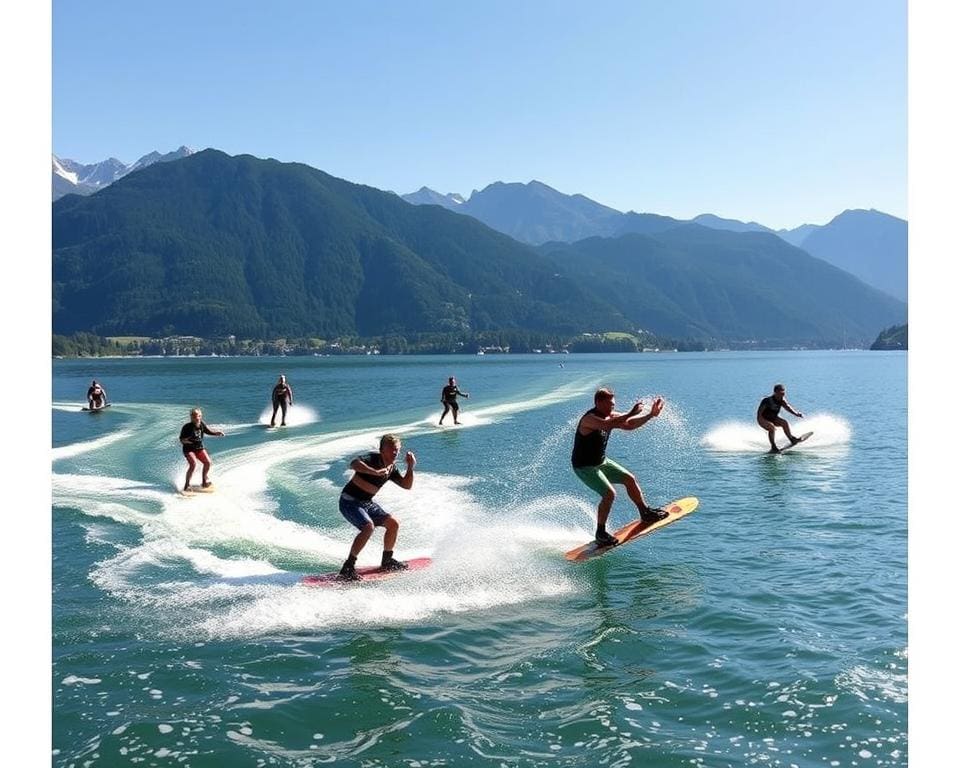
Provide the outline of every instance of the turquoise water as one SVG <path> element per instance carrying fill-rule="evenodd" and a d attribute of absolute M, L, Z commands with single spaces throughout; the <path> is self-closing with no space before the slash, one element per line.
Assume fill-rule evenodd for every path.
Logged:
<path fill-rule="evenodd" d="M 899 766 L 908 764 L 906 578 L 906 357 L 901 353 L 837 352 L 447 357 L 172 359 L 55 361 L 53 382 L 53 765 L 309 766 L 330 763 L 364 766 Z M 651 503 L 695 494 L 701 507 L 684 521 L 594 561 L 570 565 L 562 554 L 592 537 L 595 500 L 569 469 L 573 427 L 599 385 L 613 386 L 624 410 L 636 398 L 666 397 L 666 411 L 638 432 L 614 432 L 607 453 L 634 471 Z M 338 569 L 354 533 L 335 508 L 350 460 L 387 431 L 399 433 L 418 459 L 413 490 L 388 485 L 377 499 L 401 521 L 397 557 L 433 557 L 434 567 L 380 583 L 323 589 L 299 585 L 302 575 Z M 207 439 L 216 494 L 176 495 L 186 467 L 176 437 L 194 404 L 227 436 Z M 786 418 L 815 436 L 790 454 L 766 456 L 766 435 L 752 423 L 756 404 L 780 380 L 805 419 Z M 286 430 L 267 430 L 270 388 L 283 372 L 296 393 Z M 460 428 L 437 428 L 440 389 L 451 374 L 466 392 Z M 79 411 L 90 378 L 102 380 L 115 406 L 99 415 Z M 636 514 L 622 493 L 611 514 L 611 528 Z M 377 562 L 382 534 L 379 528 L 359 564 Z"/>

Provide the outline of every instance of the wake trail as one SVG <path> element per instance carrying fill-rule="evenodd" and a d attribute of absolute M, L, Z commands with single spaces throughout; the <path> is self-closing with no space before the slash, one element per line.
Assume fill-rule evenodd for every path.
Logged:
<path fill-rule="evenodd" d="M 714 427 L 700 441 L 701 446 L 713 451 L 729 453 L 762 453 L 769 450 L 769 440 L 766 432 L 754 422 L 730 421 Z M 808 416 L 791 421 L 791 430 L 796 436 L 812 430 L 813 435 L 803 443 L 803 450 L 830 449 L 849 445 L 852 435 L 852 429 L 849 423 L 841 417 L 825 413 Z M 778 427 L 776 435 L 777 442 L 781 447 L 789 443 L 785 435 Z"/>
<path fill-rule="evenodd" d="M 410 574 L 375 589 L 317 591 L 297 584 L 301 575 L 339 568 L 355 533 L 337 510 L 338 483 L 298 473 L 290 487 L 299 505 L 316 504 L 316 515 L 305 520 L 286 519 L 272 488 L 278 465 L 303 461 L 324 470 L 340 458 L 375 449 L 379 436 L 386 432 L 407 436 L 437 432 L 432 419 L 313 435 L 284 434 L 284 438 L 213 453 L 214 493 L 182 497 L 174 493 L 186 470 L 175 448 L 167 471 L 170 486 L 101 475 L 54 473 L 53 506 L 79 510 L 100 541 L 114 539 L 117 553 L 94 564 L 90 579 L 99 587 L 160 623 L 170 634 L 252 635 L 394 621 L 405 624 L 436 612 L 477 610 L 530 601 L 574 589 L 558 558 L 542 558 L 580 543 L 584 533 L 559 517 L 557 499 L 544 499 L 507 511 L 484 504 L 469 491 L 476 479 L 418 471 L 415 494 L 388 484 L 376 498 L 401 522 L 398 557 L 432 556 L 436 565 L 424 573 Z M 134 442 L 168 450 L 170 426 L 184 421 L 178 406 L 137 406 L 136 429 L 60 449 L 61 458 L 109 446 L 125 448 Z M 568 383 L 547 393 L 474 409 L 464 416 L 466 429 L 583 395 L 584 384 Z M 378 565 L 382 532 L 362 552 L 359 565 Z M 583 506 L 586 520 L 588 505 L 563 498 L 564 508 Z M 550 437 L 554 444 L 564 440 L 566 425 Z M 130 528 L 139 532 L 140 541 L 129 544 Z M 545 461 L 549 448 L 542 448 L 536 460 Z"/>

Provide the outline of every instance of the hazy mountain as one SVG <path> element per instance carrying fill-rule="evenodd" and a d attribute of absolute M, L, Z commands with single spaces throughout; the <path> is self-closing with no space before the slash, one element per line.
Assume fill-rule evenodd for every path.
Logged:
<path fill-rule="evenodd" d="M 712 214 L 705 213 L 694 217 L 691 221 L 694 223 L 711 228 L 740 232 L 755 231 L 768 232 L 772 232 L 771 229 L 756 222 L 751 222 L 745 223 L 739 220 L 722 218 Z"/>
<path fill-rule="evenodd" d="M 664 232 L 689 222 L 651 213 L 620 212 L 581 195 L 566 195 L 536 180 L 527 184 L 498 182 L 472 194 L 468 200 L 455 206 L 431 196 L 438 195 L 426 188 L 404 198 L 411 202 L 433 202 L 474 217 L 491 227 L 523 242 L 538 245 L 551 241 L 572 242 L 594 236 L 613 237 L 628 233 L 653 234 Z M 745 222 L 705 213 L 694 217 L 693 223 L 721 231 L 769 233 L 855 275 L 867 283 L 901 300 L 906 300 L 907 241 L 905 221 L 877 211 L 846 211 L 826 225 L 804 224 L 792 229 L 774 230 L 756 222 Z"/>
<path fill-rule="evenodd" d="M 784 229 L 774 230 L 756 222 L 744 222 L 734 219 L 721 218 L 712 214 L 702 214 L 695 217 L 692 222 L 715 229 L 742 232 L 754 231 L 772 233 L 794 246 L 800 246 L 805 238 L 813 231 L 820 228 L 818 225 L 804 224 L 792 229 Z"/>
<path fill-rule="evenodd" d="M 846 210 L 827 224 L 814 230 L 800 242 L 800 246 L 811 254 L 847 271 L 869 284 L 903 301 L 907 300 L 908 223 L 902 219 L 874 210 Z"/>
<path fill-rule="evenodd" d="M 776 234 L 790 244 L 796 246 L 800 246 L 807 236 L 821 227 L 818 225 L 808 224 L 804 224 L 792 229 L 781 229 L 776 231 Z"/>
<path fill-rule="evenodd" d="M 402 195 L 401 197 L 408 202 L 417 205 L 438 205 L 453 210 L 458 209 L 464 202 L 463 197 L 456 193 L 441 194 L 423 185 L 417 192 Z"/>
<path fill-rule="evenodd" d="M 882 328 L 906 319 L 906 306 L 849 274 L 768 233 L 744 233 L 716 230 L 690 224 L 652 235 L 627 235 L 617 238 L 592 238 L 570 244 L 550 243 L 537 249 L 559 262 L 563 272 L 594 288 L 636 326 L 662 335 L 742 341 L 755 340 L 764 345 L 830 344 L 868 345 Z"/>
<path fill-rule="evenodd" d="M 178 150 L 162 155 L 157 152 L 152 152 L 142 157 L 133 164 L 128 165 L 113 157 L 94 164 L 82 164 L 70 159 L 60 159 L 56 155 L 52 155 L 52 178 L 53 200 L 57 200 L 65 194 L 89 195 L 111 184 L 130 173 L 158 162 L 164 162 L 182 158 L 194 153 L 187 146 L 181 146 Z"/>
<path fill-rule="evenodd" d="M 566 195 L 538 181 L 532 181 L 527 184 L 496 182 L 473 194 L 457 211 L 478 219 L 493 228 L 523 242 L 535 244 L 556 240 L 571 241 L 598 234 L 612 234 L 615 230 L 617 221 L 622 215 L 619 211 L 600 204 L 582 195 Z"/>

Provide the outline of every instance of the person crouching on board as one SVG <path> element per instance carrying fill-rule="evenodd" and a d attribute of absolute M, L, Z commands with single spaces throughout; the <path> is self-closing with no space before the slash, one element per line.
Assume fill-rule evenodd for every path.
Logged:
<path fill-rule="evenodd" d="M 652 523 L 669 516 L 665 510 L 648 506 L 634 475 L 605 455 L 606 447 L 610 432 L 614 429 L 632 430 L 640 427 L 660 414 L 664 405 L 662 397 L 655 399 L 648 414 L 639 416 L 643 402 L 637 401 L 627 413 L 615 412 L 615 397 L 612 390 L 602 388 L 596 391 L 594 398 L 595 407 L 582 415 L 577 424 L 571 461 L 575 474 L 586 485 L 601 496 L 597 511 L 597 526 L 595 541 L 599 546 L 614 546 L 619 541 L 606 531 L 605 525 L 616 494 L 613 483 L 624 485 L 630 498 L 637 507 L 642 521 Z"/>
<path fill-rule="evenodd" d="M 270 427 L 274 427 L 278 409 L 282 409 L 281 426 L 286 426 L 285 422 L 287 413 L 288 405 L 293 405 L 293 393 L 292 389 L 288 384 L 284 375 L 281 374 L 277 382 L 272 391 L 272 404 L 273 410 L 270 423 Z"/>
<path fill-rule="evenodd" d="M 792 407 L 785 399 L 785 387 L 781 384 L 775 384 L 773 394 L 762 399 L 757 410 L 757 423 L 767 431 L 772 453 L 779 453 L 780 449 L 776 446 L 775 439 L 776 428 L 781 426 L 792 445 L 800 442 L 799 438 L 794 437 L 791 432 L 789 423 L 778 415 L 782 407 L 799 418 L 803 418 L 803 414 Z"/>
<path fill-rule="evenodd" d="M 371 536 L 376 526 L 385 527 L 384 544 L 380 570 L 403 570 L 408 568 L 406 563 L 394 559 L 393 554 L 399 527 L 398 521 L 373 501 L 373 497 L 388 480 L 408 490 L 413 486 L 416 457 L 411 451 L 405 454 L 406 471 L 404 475 L 400 474 L 395 463 L 401 447 L 400 437 L 388 434 L 381 437 L 379 450 L 354 459 L 349 466 L 355 473 L 342 491 L 339 500 L 339 510 L 346 520 L 360 530 L 351 547 L 350 552 L 339 573 L 339 578 L 347 580 L 358 580 L 362 578 L 355 570 L 356 559 Z"/>
<path fill-rule="evenodd" d="M 102 408 L 106 403 L 106 390 L 94 379 L 87 391 L 88 407 L 91 410 Z"/>
<path fill-rule="evenodd" d="M 209 480 L 209 472 L 211 465 L 211 461 L 203 445 L 203 435 L 224 436 L 224 432 L 219 430 L 211 430 L 202 419 L 203 414 L 200 408 L 193 408 L 190 413 L 190 421 L 181 428 L 179 439 L 182 445 L 183 453 L 188 465 L 184 487 L 185 492 L 190 489 L 190 482 L 198 460 L 202 465 L 202 487 L 209 488 L 212 484 Z"/>

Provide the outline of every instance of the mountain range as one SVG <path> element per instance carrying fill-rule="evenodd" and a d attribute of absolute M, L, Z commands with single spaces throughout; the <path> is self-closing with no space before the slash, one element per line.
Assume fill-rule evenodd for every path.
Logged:
<path fill-rule="evenodd" d="M 723 231 L 661 217 L 632 214 L 651 231 L 532 248 L 472 218 L 432 205 L 412 206 L 395 194 L 341 180 L 309 166 L 206 150 L 172 162 L 158 163 L 126 175 L 91 197 L 66 196 L 53 204 L 53 323 L 56 334 L 90 331 L 104 335 L 235 335 L 248 338 L 429 333 L 463 334 L 513 328 L 562 334 L 644 329 L 653 333 L 770 344 L 825 345 L 841 338 L 872 340 L 881 329 L 906 320 L 906 305 L 768 233 Z M 585 197 L 571 203 L 592 210 Z"/>
<path fill-rule="evenodd" d="M 183 158 L 193 154 L 193 150 L 182 145 L 178 150 L 164 154 L 155 151 L 143 156 L 135 162 L 128 165 L 113 157 L 93 164 L 82 164 L 70 159 L 62 159 L 52 154 L 52 183 L 53 201 L 67 194 L 89 195 L 111 184 L 130 173 L 147 167 L 157 162 L 166 162 Z"/>
<path fill-rule="evenodd" d="M 536 180 L 526 184 L 495 182 L 465 198 L 457 193 L 442 194 L 425 186 L 401 197 L 414 205 L 436 205 L 470 216 L 521 242 L 537 245 L 552 241 L 573 242 L 590 237 L 616 237 L 629 233 L 653 234 L 673 229 L 686 221 L 651 213 L 621 212 L 579 194 L 567 195 Z M 873 210 L 846 210 L 824 225 L 804 224 L 792 229 L 775 230 L 753 221 L 745 222 L 704 213 L 688 221 L 708 228 L 740 232 L 768 232 L 854 275 L 903 302 L 907 300 L 907 221 Z M 182 145 L 178 150 L 165 154 L 153 151 L 129 166 L 114 158 L 87 165 L 53 155 L 52 187 L 54 200 L 71 193 L 87 195 L 102 189 L 128 174 L 156 163 L 177 160 L 193 154 L 192 149 Z"/>
<path fill-rule="evenodd" d="M 573 242 L 590 237 L 614 237 L 629 233 L 653 234 L 675 228 L 682 223 L 693 223 L 710 228 L 738 232 L 763 232 L 771 234 L 857 276 L 865 282 L 905 302 L 907 297 L 907 221 L 878 211 L 846 210 L 824 225 L 804 224 L 792 229 L 775 230 L 758 223 L 722 218 L 712 214 L 701 214 L 687 221 L 650 213 L 621 212 L 578 194 L 566 195 L 536 180 L 526 184 L 495 182 L 465 199 L 456 194 L 442 195 L 426 187 L 402 197 L 410 203 L 438 205 L 473 217 L 521 242 L 537 245 L 552 241 Z"/>

